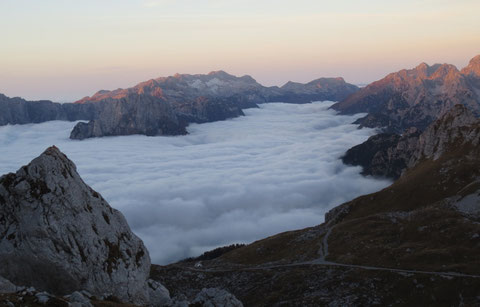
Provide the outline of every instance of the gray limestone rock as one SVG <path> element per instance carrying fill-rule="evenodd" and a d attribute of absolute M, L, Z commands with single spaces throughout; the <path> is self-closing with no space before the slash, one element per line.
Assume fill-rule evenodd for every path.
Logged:
<path fill-rule="evenodd" d="M 132 233 L 123 215 L 109 206 L 102 196 L 86 185 L 77 173 L 75 165 L 55 147 L 50 147 L 36 159 L 16 172 L 0 177 L 0 264 L 0 274 L 16 284 L 33 286 L 41 291 L 47 291 L 54 294 L 63 295 L 79 290 L 86 290 L 97 296 L 112 295 L 122 300 L 139 304 L 148 304 L 148 291 L 145 283 L 149 275 L 150 263 L 148 252 L 139 238 Z"/>
<path fill-rule="evenodd" d="M 39 292 L 35 294 L 36 300 L 39 303 L 44 305 L 48 303 L 48 302 L 52 297 L 53 296 L 44 291 L 45 292 Z"/>
<path fill-rule="evenodd" d="M 186 123 L 180 122 L 177 116 L 171 107 L 166 101 L 153 97 L 142 97 L 133 93 L 127 97 L 116 100 L 111 99 L 97 103 L 97 118 L 87 123 L 82 122 L 77 124 L 72 131 L 70 137 L 72 139 L 82 139 L 94 137 L 140 134 L 149 136 L 164 135 L 177 135 L 186 134 Z"/>
<path fill-rule="evenodd" d="M 152 306 L 168 306 L 172 304 L 172 299 L 170 298 L 170 294 L 168 290 L 160 283 L 151 279 L 150 278 L 147 282 L 148 289 L 149 295 L 149 305 Z"/>
<path fill-rule="evenodd" d="M 411 168 L 418 164 L 422 159 L 431 159 L 436 160 L 451 147 L 470 143 L 476 147 L 480 142 L 480 133 L 478 127 L 479 121 L 475 116 L 473 112 L 463 105 L 456 105 L 440 118 L 427 127 L 423 133 L 412 127 L 406 131 L 402 135 L 388 134 L 380 134 L 370 137 L 367 141 L 348 150 L 342 159 L 344 163 L 352 165 L 358 165 L 362 166 L 364 175 L 384 176 L 396 179 L 400 177 L 406 169 Z"/>
<path fill-rule="evenodd" d="M 85 296 L 80 292 L 78 291 L 74 291 L 70 296 L 69 294 L 68 299 L 70 303 L 70 305 L 74 306 L 85 307 L 93 307 L 93 305 L 91 303 L 89 298 Z"/>
<path fill-rule="evenodd" d="M 431 125 L 421 134 L 415 147 L 415 150 L 408 162 L 408 167 L 414 167 L 421 159 L 431 159 L 436 160 L 446 151 L 448 147 L 454 145 L 456 141 L 463 143 L 470 142 L 474 145 L 478 145 L 480 134 L 470 127 L 479 121 L 472 112 L 463 105 L 459 104 L 454 106 L 451 110 Z"/>
<path fill-rule="evenodd" d="M 0 294 L 7 293 L 12 293 L 17 291 L 18 290 L 16 286 L 8 280 L 0 276 Z"/>
<path fill-rule="evenodd" d="M 201 292 L 197 294 L 195 298 L 192 302 L 193 305 L 198 304 L 205 307 L 221 307 L 219 306 L 228 307 L 243 307 L 243 304 L 232 294 L 224 290 L 216 288 L 204 288 Z"/>

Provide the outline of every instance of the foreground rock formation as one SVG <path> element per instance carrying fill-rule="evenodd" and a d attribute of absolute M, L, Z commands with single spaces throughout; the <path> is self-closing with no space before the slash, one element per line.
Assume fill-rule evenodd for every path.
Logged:
<path fill-rule="evenodd" d="M 372 83 L 344 100 L 332 106 L 332 108 L 344 114 L 350 114 L 364 112 L 369 114 L 356 122 L 363 126 L 370 127 L 382 127 L 388 132 L 402 133 L 406 129 L 413 127 L 423 131 L 431 122 L 443 115 L 456 104 L 463 104 L 477 115 L 480 115 L 480 55 L 473 58 L 468 66 L 459 71 L 455 66 L 447 64 L 436 64 L 432 66 L 423 63 L 413 69 L 392 73 L 380 80 Z"/>
<path fill-rule="evenodd" d="M 49 304 L 56 306 L 69 306 L 77 302 L 78 306 L 107 305 L 124 306 L 124 303 L 133 303 L 139 306 L 188 306 L 191 300 L 205 306 L 222 304 L 226 306 L 244 306 L 234 296 L 220 288 L 200 290 L 189 298 L 182 296 L 177 300 L 171 298 L 168 290 L 157 281 L 149 279 L 151 268 L 149 254 L 142 241 L 132 233 L 123 215 L 118 211 L 110 207 L 101 195 L 86 185 L 77 173 L 75 165 L 55 147 L 50 147 L 41 155 L 15 173 L 11 173 L 0 177 L 0 306 L 12 306 L 5 302 L 38 306 Z"/>
<path fill-rule="evenodd" d="M 116 210 L 112 209 L 102 197 L 83 182 L 76 171 L 75 165 L 55 147 L 51 147 L 40 156 L 14 174 L 8 174 L 0 178 L 0 263 L 0 275 L 19 285 L 27 285 L 56 294 L 67 294 L 77 290 L 86 290 L 97 296 L 113 295 L 125 301 L 142 303 L 148 301 L 148 293 L 145 283 L 149 275 L 150 263 L 149 256 L 141 240 L 132 233 L 122 214 Z"/>

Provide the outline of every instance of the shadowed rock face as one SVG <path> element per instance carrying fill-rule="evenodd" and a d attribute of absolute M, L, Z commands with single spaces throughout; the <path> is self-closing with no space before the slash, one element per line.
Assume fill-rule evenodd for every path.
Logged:
<path fill-rule="evenodd" d="M 188 123 L 180 121 L 174 111 L 168 103 L 163 100 L 153 97 L 143 97 L 132 94 L 127 97 L 116 100 L 105 100 L 96 104 L 97 113 L 96 118 L 88 123 L 78 123 L 73 129 L 70 136 L 71 139 L 82 139 L 94 137 L 140 134 L 149 136 L 164 135 L 181 135 L 187 133 L 185 128 Z"/>
<path fill-rule="evenodd" d="M 332 108 L 346 114 L 365 112 L 370 114 L 357 122 L 363 126 L 372 127 L 382 127 L 391 132 L 399 133 L 410 127 L 415 127 L 420 130 L 424 130 L 430 123 L 444 114 L 456 104 L 463 104 L 476 114 L 480 114 L 480 55 L 471 60 L 469 65 L 459 72 L 455 66 L 447 64 L 436 64 L 432 66 L 423 63 L 413 69 L 405 70 L 390 74 L 384 78 L 367 86 L 344 100 L 332 106 Z"/>
<path fill-rule="evenodd" d="M 141 240 L 132 233 L 123 215 L 110 207 L 102 197 L 83 182 L 76 171 L 75 165 L 55 147 L 51 147 L 29 164 L 15 172 L 0 177 L 0 264 L 0 275 L 19 285 L 33 286 L 38 289 L 61 295 L 71 293 L 76 290 L 87 290 L 96 296 L 113 295 L 124 301 L 143 303 L 148 302 L 148 290 L 146 284 L 150 268 L 150 259 L 148 253 Z"/>
<path fill-rule="evenodd" d="M 405 132 L 402 136 L 394 134 L 389 134 L 383 133 L 371 137 L 365 142 L 349 149 L 341 159 L 346 165 L 363 166 L 362 174 L 380 177 L 399 178 L 405 168 L 417 143 L 418 137 L 420 133 L 417 129 L 413 128 Z"/>
<path fill-rule="evenodd" d="M 405 170 L 414 166 L 424 159 L 437 159 L 453 144 L 461 145 L 463 141 L 478 145 L 480 133 L 476 130 L 478 125 L 478 120 L 475 116 L 466 106 L 460 104 L 455 106 L 447 113 L 433 123 L 421 134 L 416 128 L 412 128 L 406 131 L 401 135 L 391 134 L 380 134 L 370 137 L 367 141 L 348 150 L 342 159 L 344 163 L 351 165 L 358 165 L 363 167 L 363 174 L 368 175 L 388 177 L 398 179 Z"/>
<path fill-rule="evenodd" d="M 39 123 L 52 120 L 66 120 L 70 121 L 81 120 L 89 120 L 94 118 L 95 111 L 93 106 L 87 105 L 61 104 L 45 100 L 41 101 L 29 101 L 19 98 L 9 98 L 4 95 L 0 94 L 0 126 L 10 124 L 18 124 Z"/>

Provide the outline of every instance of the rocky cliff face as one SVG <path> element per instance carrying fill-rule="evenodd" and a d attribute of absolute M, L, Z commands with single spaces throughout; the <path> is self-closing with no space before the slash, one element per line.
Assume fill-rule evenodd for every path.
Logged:
<path fill-rule="evenodd" d="M 187 133 L 185 128 L 188 123 L 180 121 L 176 114 L 169 104 L 163 100 L 153 97 L 143 97 L 133 94 L 117 100 L 108 99 L 96 104 L 97 113 L 96 118 L 88 123 L 78 123 L 71 132 L 70 138 L 79 140 L 92 137 L 123 135 L 141 134 L 149 136 L 162 135 L 181 135 Z"/>
<path fill-rule="evenodd" d="M 55 147 L 51 147 L 40 156 L 16 172 L 5 175 L 0 178 L 0 263 L 0 275 L 19 285 L 27 285 L 56 294 L 67 294 L 77 290 L 86 290 L 99 297 L 113 295 L 124 301 L 143 303 L 148 302 L 148 291 L 146 284 L 150 268 L 150 259 L 147 251 L 141 240 L 132 233 L 122 214 L 109 206 L 107 202 L 96 192 L 86 185 L 79 176 L 73 163 Z"/>
<path fill-rule="evenodd" d="M 399 178 L 406 169 L 414 166 L 423 160 L 428 159 L 436 160 L 453 144 L 461 145 L 465 142 L 469 142 L 475 146 L 478 142 L 477 138 L 479 134 L 476 132 L 478 120 L 474 114 L 465 106 L 460 104 L 455 106 L 447 113 L 427 127 L 425 131 L 421 134 L 416 128 L 412 128 L 406 131 L 401 135 L 389 134 L 381 134 L 370 137 L 367 141 L 348 150 L 342 159 L 344 163 L 351 165 L 359 165 L 363 167 L 363 174 L 368 175 L 388 177 L 395 179 Z"/>
<path fill-rule="evenodd" d="M 29 101 L 19 98 L 9 98 L 4 95 L 0 94 L 0 126 L 11 124 L 18 124 L 39 123 L 52 120 L 67 120 L 71 121 L 80 120 L 89 120 L 93 118 L 95 113 L 93 106 L 83 105 L 64 104 L 54 103 L 50 101 Z"/>
<path fill-rule="evenodd" d="M 453 146 L 463 147 L 465 143 L 470 143 L 472 147 L 479 145 L 479 126 L 480 122 L 472 112 L 463 105 L 457 105 L 438 120 L 428 127 L 420 136 L 408 163 L 408 167 L 412 167 L 418 164 L 421 160 L 428 159 L 436 160 L 440 157 Z"/>
<path fill-rule="evenodd" d="M 367 141 L 348 150 L 342 158 L 343 162 L 348 165 L 363 166 L 362 174 L 368 176 L 387 177 L 397 179 L 407 167 L 408 162 L 416 146 L 420 132 L 415 128 L 410 128 L 401 135 L 383 133 L 370 137 Z"/>
<path fill-rule="evenodd" d="M 480 78 L 478 73 L 480 64 L 480 55 L 471 60 L 469 65 L 459 72 L 455 66 L 447 64 L 436 64 L 432 66 L 423 63 L 413 69 L 405 70 L 390 74 L 384 78 L 371 84 L 340 102 L 332 106 L 332 108 L 346 114 L 365 112 L 370 114 L 357 122 L 363 126 L 374 127 L 382 127 L 391 132 L 400 133 L 411 126 L 423 131 L 431 122 L 443 115 L 456 104 L 463 104 L 476 114 L 480 114 Z"/>

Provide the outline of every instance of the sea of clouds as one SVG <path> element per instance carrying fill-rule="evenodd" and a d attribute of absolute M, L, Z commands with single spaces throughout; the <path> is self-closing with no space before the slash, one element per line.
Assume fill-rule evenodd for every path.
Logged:
<path fill-rule="evenodd" d="M 328 109 L 330 101 L 303 105 L 275 103 L 261 105 L 259 109 L 245 109 L 246 116 L 225 121 L 188 126 L 189 135 L 174 137 L 123 136 L 74 141 L 67 138 L 75 123 L 58 121 L 39 124 L 7 126 L 0 127 L 0 174 L 15 171 L 43 152 L 48 146 L 55 145 L 74 161 L 82 178 L 103 196 L 114 207 L 122 211 L 134 232 L 143 239 L 150 252 L 153 263 L 164 264 L 191 256 L 196 256 L 209 249 L 233 243 L 247 243 L 279 232 L 307 227 L 323 223 L 325 211 L 357 196 L 376 191 L 386 186 L 391 182 L 360 176 L 360 167 L 347 167 L 339 159 L 347 149 L 365 140 L 375 132 L 370 129 L 358 129 L 352 122 L 360 116 L 341 116 Z"/>

